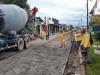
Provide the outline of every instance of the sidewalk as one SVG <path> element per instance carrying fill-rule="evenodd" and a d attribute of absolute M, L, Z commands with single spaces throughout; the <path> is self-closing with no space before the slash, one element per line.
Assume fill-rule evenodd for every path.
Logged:
<path fill-rule="evenodd" d="M 34 45 L 41 45 L 39 44 L 45 43 L 54 39 L 55 38 L 56 38 L 60 35 L 57 33 L 53 34 L 55 35 L 50 35 L 48 40 L 44 39 L 40 39 L 40 38 L 37 39 L 32 41 L 31 44 Z"/>

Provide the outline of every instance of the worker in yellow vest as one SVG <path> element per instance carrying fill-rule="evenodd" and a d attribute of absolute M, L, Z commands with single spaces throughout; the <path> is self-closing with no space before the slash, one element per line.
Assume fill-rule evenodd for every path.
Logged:
<path fill-rule="evenodd" d="M 41 39 L 44 39 L 45 33 L 44 31 L 41 31 L 40 35 Z"/>
<path fill-rule="evenodd" d="M 80 47 L 82 51 L 83 49 L 83 43 L 84 39 L 83 34 L 84 36 L 83 30 L 81 30 L 81 40 Z"/>
<path fill-rule="evenodd" d="M 65 34 L 64 30 L 60 30 L 59 35 L 61 47 L 65 47 Z"/>
<path fill-rule="evenodd" d="M 91 46 L 90 41 L 90 36 L 88 32 L 85 31 L 87 30 L 82 30 L 83 35 L 81 43 L 82 47 L 83 45 L 82 55 L 85 57 L 86 61 L 84 62 L 89 62 L 90 64 L 91 61 L 88 54 L 88 50 Z"/>
<path fill-rule="evenodd" d="M 81 32 L 82 31 L 75 31 L 74 36 L 75 46 L 74 46 L 76 51 L 77 49 L 78 51 L 81 41 L 81 37 L 82 39 L 81 35 L 82 37 Z"/>

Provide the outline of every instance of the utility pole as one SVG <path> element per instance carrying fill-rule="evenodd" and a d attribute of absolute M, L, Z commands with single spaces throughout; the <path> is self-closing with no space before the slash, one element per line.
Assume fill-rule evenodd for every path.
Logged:
<path fill-rule="evenodd" d="M 88 8 L 89 10 L 88 6 L 89 8 L 88 4 L 88 0 L 87 1 L 87 32 L 89 27 L 88 22 Z"/>
<path fill-rule="evenodd" d="M 80 24 L 82 27 L 82 13 L 81 16 Z"/>

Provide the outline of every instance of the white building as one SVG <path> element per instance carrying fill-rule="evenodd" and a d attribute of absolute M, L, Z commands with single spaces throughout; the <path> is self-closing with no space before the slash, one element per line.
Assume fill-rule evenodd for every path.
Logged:
<path fill-rule="evenodd" d="M 96 25 L 100 24 L 100 0 L 96 0 L 96 1 L 90 13 L 91 14 L 92 14 L 91 18 L 91 22 L 92 22 Z"/>
<path fill-rule="evenodd" d="M 47 18 L 47 24 L 54 24 L 54 23 L 51 17 L 47 17 L 46 20 Z"/>
<path fill-rule="evenodd" d="M 93 8 L 92 8 L 90 13 L 94 15 L 98 15 L 99 14 L 100 16 L 100 0 L 96 0 L 95 4 L 94 4 Z"/>

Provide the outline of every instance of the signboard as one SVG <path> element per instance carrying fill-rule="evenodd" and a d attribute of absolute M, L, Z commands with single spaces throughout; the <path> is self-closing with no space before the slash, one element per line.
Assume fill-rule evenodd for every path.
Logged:
<path fill-rule="evenodd" d="M 100 24 L 100 15 L 94 15 L 92 18 L 92 22 L 96 24 Z"/>
<path fill-rule="evenodd" d="M 100 31 L 100 25 L 97 25 L 93 27 L 93 32 L 96 32 Z"/>

